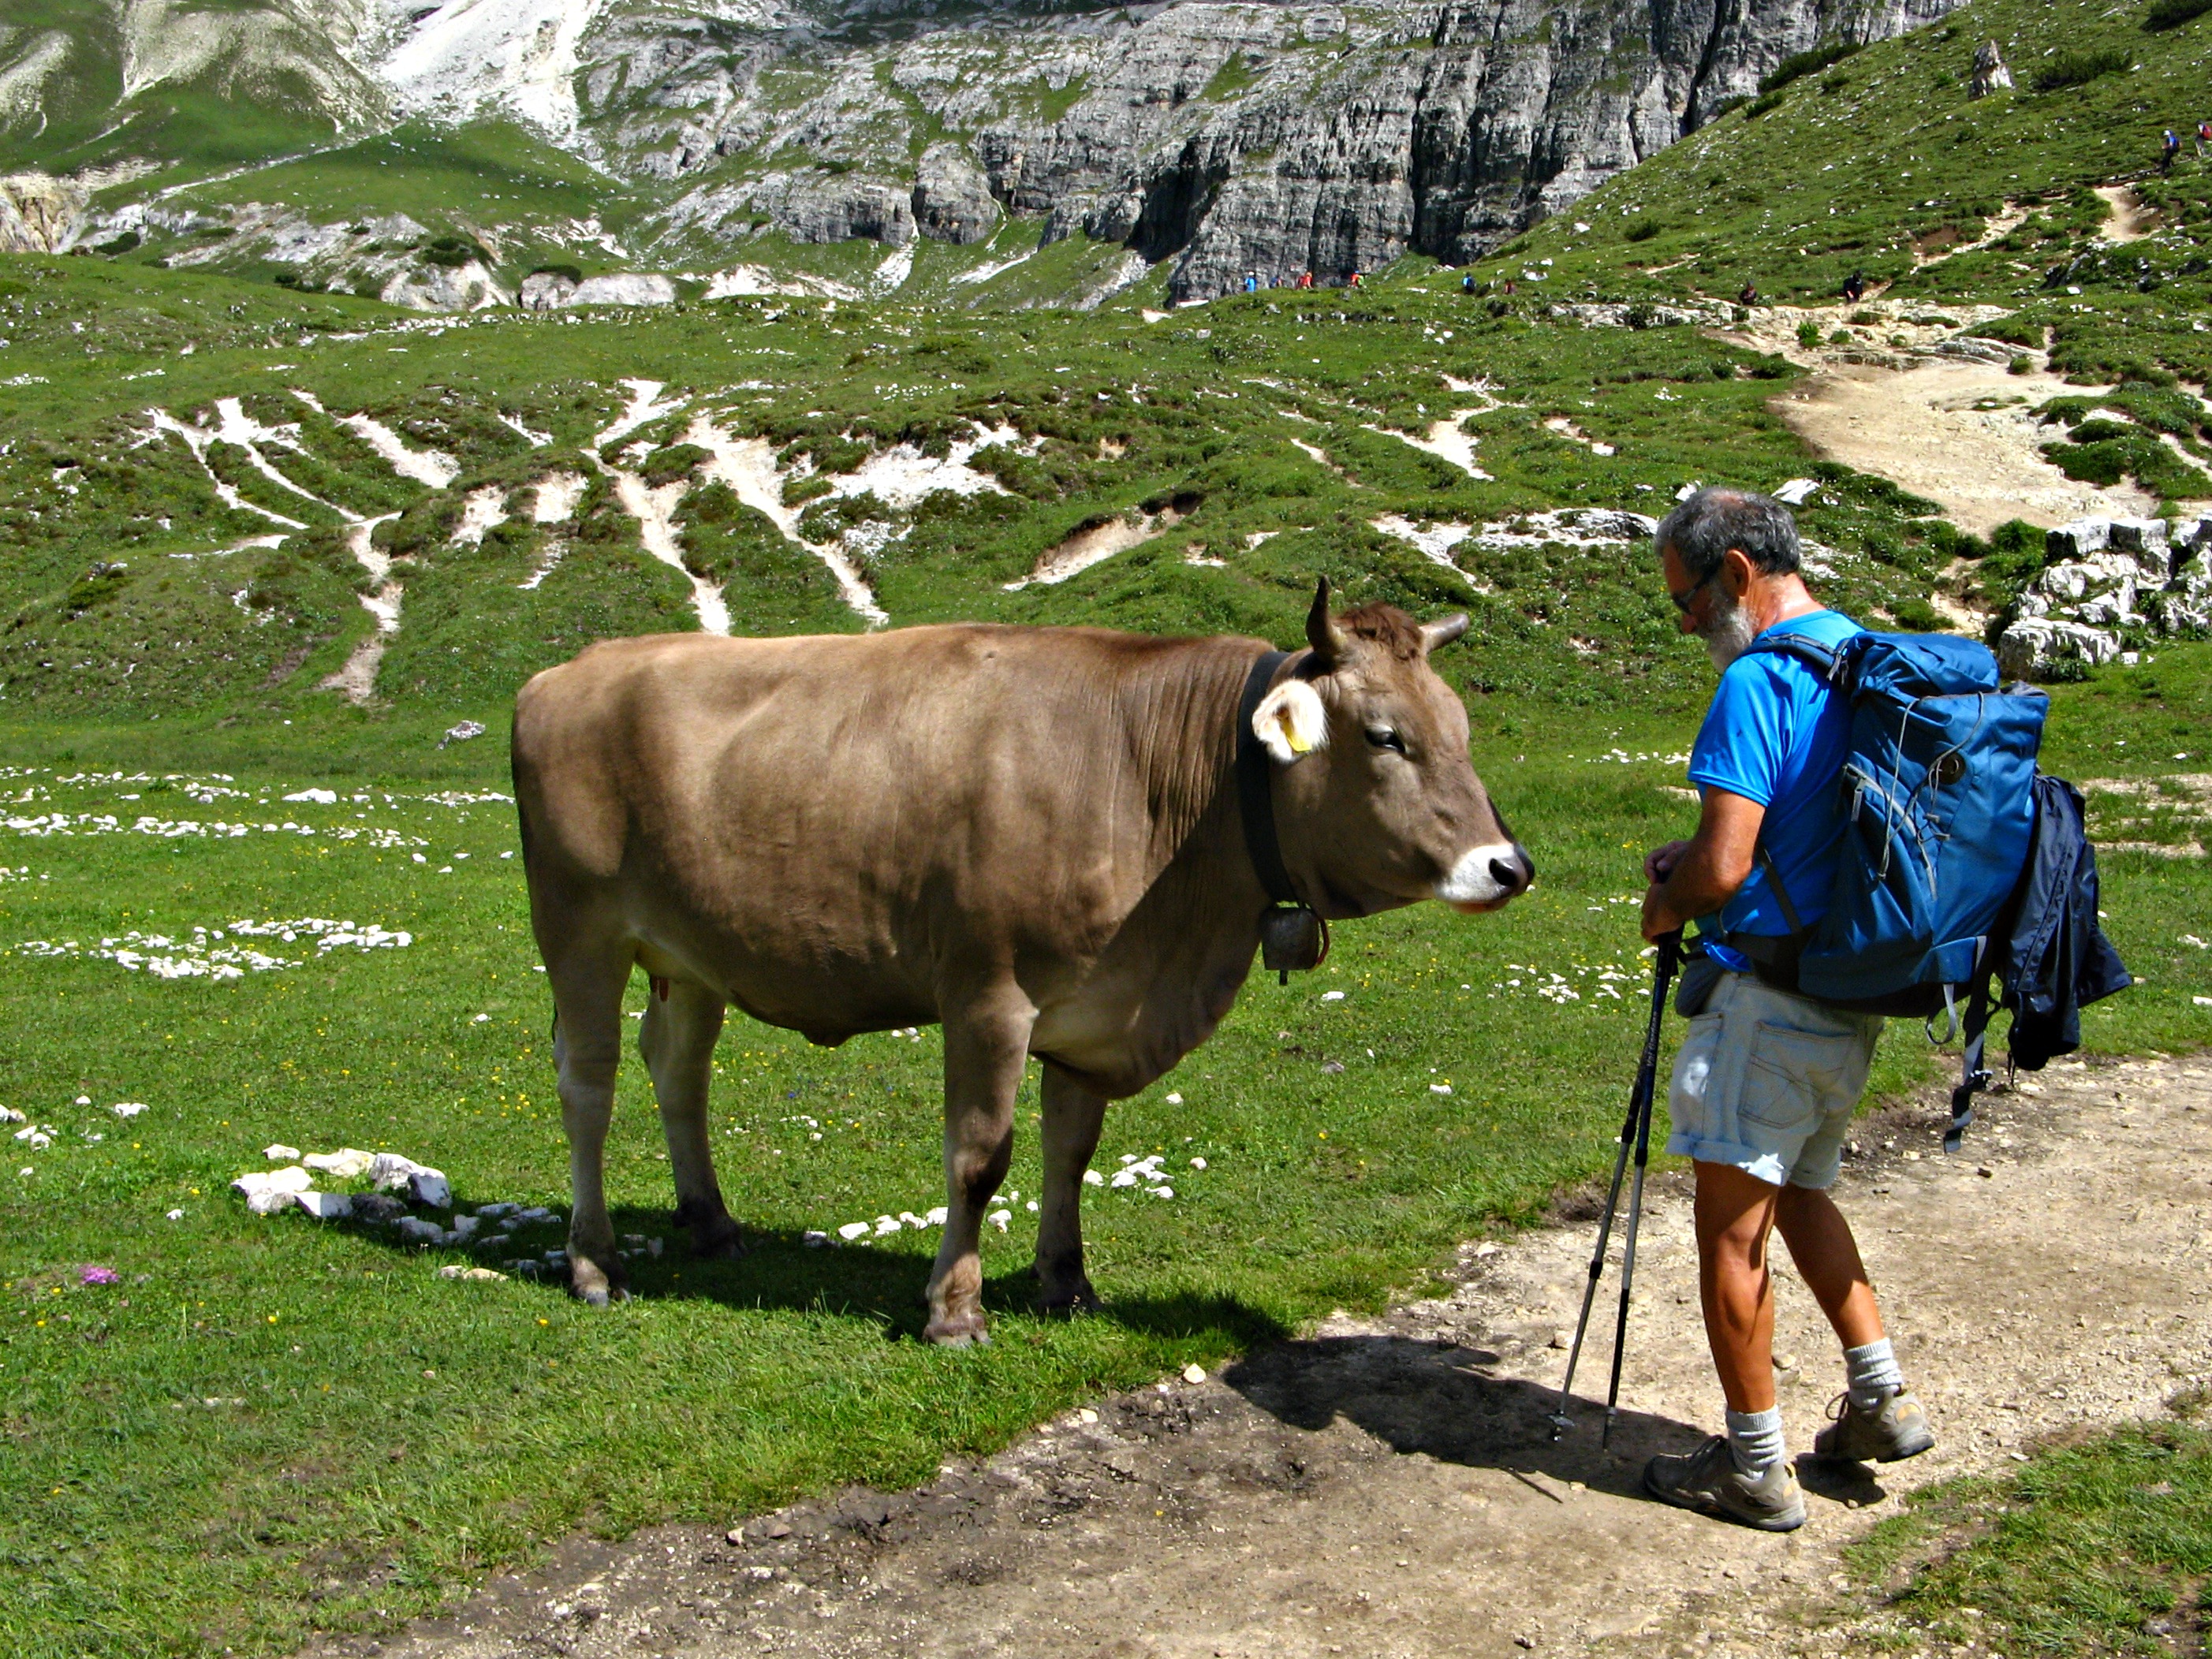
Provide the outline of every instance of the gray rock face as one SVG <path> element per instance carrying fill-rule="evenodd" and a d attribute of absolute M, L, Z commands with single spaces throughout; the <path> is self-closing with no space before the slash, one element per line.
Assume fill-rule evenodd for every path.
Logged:
<path fill-rule="evenodd" d="M 968 244 L 988 239 L 1002 217 L 987 176 L 957 145 L 942 142 L 927 150 L 920 160 L 910 207 L 921 234 L 954 244 Z"/>
<path fill-rule="evenodd" d="M 224 27 L 294 45 L 314 34 L 330 118 L 349 130 L 408 109 L 518 119 L 614 175 L 652 182 L 666 206 L 617 250 L 626 261 L 717 264 L 765 229 L 805 244 L 864 238 L 901 247 L 918 235 L 969 244 L 991 235 L 1005 213 L 1034 216 L 1045 241 L 1079 231 L 1122 244 L 1147 264 L 1173 258 L 1170 293 L 1182 299 L 1233 289 L 1246 275 L 1339 282 L 1413 250 L 1455 263 L 1479 255 L 1708 121 L 1784 58 L 1831 40 L 1882 40 L 1943 15 L 1956 0 L 1387 0 L 1353 9 L 1316 0 L 1182 0 L 1094 9 L 1000 4 L 948 10 L 926 0 L 576 0 L 556 6 L 411 9 L 379 0 L 232 0 Z M 270 256 L 317 265 L 360 257 L 325 226 Z M 0 204 L 0 236 L 37 236 L 23 208 Z M 418 304 L 436 279 L 402 285 Z"/>
<path fill-rule="evenodd" d="M 88 194 L 82 185 L 34 172 L 0 178 L 0 252 L 60 252 L 73 246 L 86 220 Z"/>
<path fill-rule="evenodd" d="M 1709 0 L 1610 0 L 1571 13 L 1540 0 L 1469 0 L 1349 10 L 1326 4 L 1265 5 L 1182 0 L 1157 9 L 1054 16 L 1017 32 L 988 21 L 927 30 L 869 63 L 787 29 L 734 52 L 704 30 L 648 65 L 635 48 L 621 72 L 589 81 L 607 112 L 610 155 L 626 150 L 639 168 L 679 179 L 694 173 L 714 202 L 679 198 L 666 227 L 679 236 L 744 204 L 802 241 L 860 234 L 897 244 L 915 230 L 958 242 L 988 234 L 987 202 L 1042 219 L 1045 240 L 1081 231 L 1127 245 L 1149 261 L 1176 258 L 1170 291 L 1180 299 L 1231 290 L 1245 276 L 1340 281 L 1413 250 L 1457 262 L 1476 256 L 1705 122 L 1785 57 L 1832 39 L 1880 40 L 1943 15 L 1952 0 L 1887 0 L 1842 20 L 1816 0 L 1773 0 L 1753 10 Z M 786 172 L 738 186 L 724 157 L 794 153 L 850 173 Z M 796 106 L 765 106 L 777 76 L 769 44 L 811 70 L 815 89 Z M 899 141 L 922 149 L 905 213 L 892 204 L 884 163 Z"/>

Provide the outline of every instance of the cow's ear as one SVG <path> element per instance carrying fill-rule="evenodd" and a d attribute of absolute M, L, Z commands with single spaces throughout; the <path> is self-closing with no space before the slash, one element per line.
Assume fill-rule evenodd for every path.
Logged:
<path fill-rule="evenodd" d="M 1449 644 L 1464 635 L 1469 626 L 1469 617 L 1464 612 L 1455 614 L 1443 620 L 1421 625 L 1424 655 Z"/>
<path fill-rule="evenodd" d="M 1325 706 L 1312 685 L 1304 679 L 1291 678 L 1278 685 L 1267 694 L 1252 717 L 1255 733 L 1278 763 L 1288 765 L 1328 743 L 1328 721 Z"/>
<path fill-rule="evenodd" d="M 1323 672 L 1333 669 L 1344 653 L 1346 641 L 1329 613 L 1330 586 L 1325 574 L 1318 578 L 1316 593 L 1306 623 L 1306 637 Z"/>

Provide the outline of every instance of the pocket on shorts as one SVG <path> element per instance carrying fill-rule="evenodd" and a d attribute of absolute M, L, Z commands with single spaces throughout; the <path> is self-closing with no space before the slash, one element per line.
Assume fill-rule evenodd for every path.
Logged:
<path fill-rule="evenodd" d="M 1862 1044 L 1856 1033 L 1819 1033 L 1767 1021 L 1759 1022 L 1747 1057 L 1739 1104 L 1740 1116 L 1776 1129 L 1809 1131 L 1818 1125 L 1827 1103 L 1847 1088 Z"/>

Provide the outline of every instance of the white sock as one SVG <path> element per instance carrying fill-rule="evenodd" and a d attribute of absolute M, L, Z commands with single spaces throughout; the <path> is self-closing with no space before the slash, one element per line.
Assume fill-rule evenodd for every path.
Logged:
<path fill-rule="evenodd" d="M 1731 1409 L 1725 1412 L 1727 1438 L 1738 1470 L 1754 1480 L 1764 1477 L 1770 1469 L 1788 1461 L 1781 1414 L 1778 1405 L 1757 1413 L 1740 1413 Z"/>
<path fill-rule="evenodd" d="M 1904 1377 L 1895 1358 L 1890 1340 L 1884 1338 L 1871 1343 L 1844 1350 L 1848 1370 L 1847 1385 L 1853 1407 L 1869 1412 L 1880 1407 L 1883 1394 L 1903 1389 Z"/>

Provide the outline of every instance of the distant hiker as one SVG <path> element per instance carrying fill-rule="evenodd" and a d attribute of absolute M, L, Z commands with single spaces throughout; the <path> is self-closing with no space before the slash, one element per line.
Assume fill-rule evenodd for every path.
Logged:
<path fill-rule="evenodd" d="M 2161 142 L 2160 170 L 2162 173 L 2170 173 L 2172 165 L 2179 152 L 2181 141 L 2178 134 L 2171 128 L 2163 131 Z"/>
<path fill-rule="evenodd" d="M 2199 122 L 2195 137 L 2195 153 L 2201 159 L 2205 155 L 2209 149 L 2212 149 L 2212 119 Z"/>
<path fill-rule="evenodd" d="M 1301 290 L 1310 290 L 1313 286 L 1313 273 L 1309 270 L 1301 274 L 1297 285 Z"/>
<path fill-rule="evenodd" d="M 1849 303 L 1856 304 L 1863 299 L 1865 290 L 1865 283 L 1862 274 L 1855 270 L 1846 279 L 1842 288 L 1842 297 Z"/>
<path fill-rule="evenodd" d="M 1504 281 L 1502 290 L 1504 295 L 1507 297 L 1512 297 L 1516 293 L 1516 285 L 1514 280 L 1509 277 Z"/>
<path fill-rule="evenodd" d="M 1348 286 L 1354 289 L 1360 288 L 1362 282 L 1361 273 L 1356 270 L 1350 273 Z"/>
<path fill-rule="evenodd" d="M 1737 297 L 1737 305 L 1747 307 L 1755 306 L 1759 301 L 1758 292 L 1753 283 L 1747 280 L 1743 285 Z"/>
<path fill-rule="evenodd" d="M 1463 275 L 1461 285 L 1462 294 L 1472 295 L 1475 292 L 1476 282 L 1474 275 L 1471 271 Z"/>
<path fill-rule="evenodd" d="M 1248 272 L 1243 280 L 1243 291 L 1249 294 L 1255 292 L 1258 287 L 1258 280 L 1256 273 Z"/>
<path fill-rule="evenodd" d="M 1646 1490 L 1668 1503 L 1775 1532 L 1802 1525 L 1806 1506 L 1788 1456 L 1775 1387 L 1769 1242 L 1775 1227 L 1844 1346 L 1849 1381 L 1835 1420 L 1814 1443 L 1821 1457 L 1887 1462 L 1919 1455 L 1935 1443 L 1923 1412 L 1906 1388 L 1850 1226 L 1829 1195 L 1883 1020 L 1814 1001 L 1774 982 L 1794 936 L 1818 916 L 1790 904 L 1831 890 L 1847 828 L 1838 782 L 1853 730 L 1850 702 L 1795 655 L 1750 650 L 1755 639 L 1796 634 L 1832 648 L 1863 630 L 1809 594 L 1801 575 L 1801 541 L 1789 510 L 1771 498 L 1725 488 L 1697 490 L 1660 525 L 1653 538 L 1680 630 L 1702 638 L 1722 677 L 1687 768 L 1703 798 L 1697 835 L 1654 848 L 1646 858 L 1642 931 L 1652 941 L 1697 921 L 1700 973 L 1686 976 L 1680 1011 L 1693 1021 L 1674 1066 L 1668 1151 L 1692 1159 L 1696 1238 L 1708 1341 L 1727 1401 L 1726 1430 L 1689 1455 L 1656 1456 L 1644 1471 Z"/>

